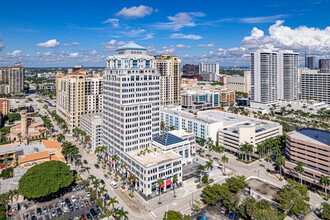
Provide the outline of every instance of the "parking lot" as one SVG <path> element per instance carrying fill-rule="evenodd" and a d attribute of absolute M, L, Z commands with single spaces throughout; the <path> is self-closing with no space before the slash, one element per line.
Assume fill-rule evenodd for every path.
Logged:
<path fill-rule="evenodd" d="M 98 219 L 94 212 L 94 218 L 91 213 L 91 209 L 94 209 L 99 216 L 101 214 L 100 209 L 96 207 L 93 199 L 87 198 L 85 189 L 78 189 L 75 187 L 74 191 L 71 188 L 61 194 L 54 195 L 47 201 L 23 201 L 29 207 L 25 210 L 19 211 L 17 215 L 11 219 L 44 220 L 53 219 L 57 218 L 72 219 L 79 218 L 82 214 L 87 219 Z M 71 210 L 69 209 L 71 205 Z"/>

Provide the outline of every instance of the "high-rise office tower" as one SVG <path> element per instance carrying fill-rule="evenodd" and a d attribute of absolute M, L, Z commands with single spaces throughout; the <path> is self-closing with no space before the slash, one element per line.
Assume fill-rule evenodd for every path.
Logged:
<path fill-rule="evenodd" d="M 298 98 L 298 54 L 291 51 L 283 51 L 275 52 L 267 50 L 260 50 L 251 53 L 251 97 L 252 101 L 261 103 L 265 104 L 272 103 L 276 101 L 281 99 L 286 100 L 292 100 Z"/>
<path fill-rule="evenodd" d="M 135 150 L 144 148 L 149 146 L 153 136 L 159 135 L 160 127 L 160 118 L 159 114 L 160 98 L 160 76 L 157 71 L 155 64 L 155 56 L 147 55 L 146 48 L 133 43 L 130 43 L 116 49 L 116 54 L 107 58 L 107 72 L 104 76 L 104 80 L 103 95 L 104 99 L 103 108 L 103 143 L 107 146 L 109 155 L 117 155 L 121 160 L 126 153 Z"/>
<path fill-rule="evenodd" d="M 80 125 L 80 117 L 85 114 L 98 113 L 102 112 L 102 77 L 96 76 L 87 76 L 86 70 L 78 70 L 78 71 L 66 74 L 58 74 L 56 80 L 56 100 L 57 98 L 56 112 L 60 117 L 64 119 L 70 130 Z"/>
<path fill-rule="evenodd" d="M 219 74 L 219 64 L 217 63 L 199 63 L 199 74 L 201 75 L 203 73 L 213 73 L 217 75 Z"/>
<path fill-rule="evenodd" d="M 24 71 L 25 73 L 24 68 L 20 63 L 16 63 L 15 66 L 11 67 L 0 67 L 0 83 L 1 81 L 0 89 L 0 93 L 4 93 L 6 94 L 10 93 L 13 94 L 17 94 L 22 93 L 24 89 L 25 78 Z"/>
<path fill-rule="evenodd" d="M 315 63 L 316 59 L 315 61 L 315 56 L 308 56 L 306 59 L 306 67 L 310 69 L 315 69 Z"/>
<path fill-rule="evenodd" d="M 286 51 L 279 51 L 278 56 L 278 81 L 277 85 L 278 91 L 278 95 L 277 99 L 284 100 L 293 100 L 298 99 L 298 64 L 299 54 L 289 50 L 284 50 Z"/>
<path fill-rule="evenodd" d="M 319 64 L 320 72 L 323 73 L 330 73 L 330 59 L 321 59 L 319 60 Z"/>
<path fill-rule="evenodd" d="M 166 53 L 159 56 L 155 56 L 156 60 L 155 59 L 155 64 L 159 74 L 160 74 L 160 105 L 181 105 L 181 97 L 180 93 L 181 89 L 181 78 L 180 69 L 181 59 L 176 56 L 170 56 Z"/>

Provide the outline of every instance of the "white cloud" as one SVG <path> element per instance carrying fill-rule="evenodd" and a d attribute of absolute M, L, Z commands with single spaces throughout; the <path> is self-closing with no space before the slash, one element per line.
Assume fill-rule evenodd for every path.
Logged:
<path fill-rule="evenodd" d="M 151 25 L 155 28 L 158 29 L 167 29 L 178 30 L 184 27 L 192 27 L 196 26 L 196 18 L 205 16 L 205 14 L 201 12 L 181 12 L 179 13 L 178 13 L 173 16 L 169 16 L 167 17 L 170 22 L 166 22 L 156 23 L 155 25 Z"/>
<path fill-rule="evenodd" d="M 74 42 L 70 43 L 62 44 L 65 46 L 80 46 L 80 43 L 78 42 Z"/>
<path fill-rule="evenodd" d="M 148 34 L 146 34 L 146 30 L 144 29 L 139 28 L 137 29 L 132 29 L 128 28 L 128 30 L 122 31 L 117 31 L 116 33 L 120 35 L 120 36 L 133 37 L 131 38 L 138 37 L 144 37 Z"/>
<path fill-rule="evenodd" d="M 214 47 L 214 44 L 212 43 L 208 43 L 210 44 L 200 44 L 196 46 L 198 47 Z"/>
<path fill-rule="evenodd" d="M 13 52 L 9 53 L 7 53 L 8 55 L 13 56 L 15 57 L 20 56 L 22 51 L 20 50 L 14 50 Z"/>
<path fill-rule="evenodd" d="M 137 6 L 139 7 L 134 6 L 130 8 L 125 7 L 120 11 L 115 14 L 117 16 L 123 16 L 129 18 L 141 18 L 151 14 L 151 13 L 156 12 L 157 12 L 157 8 L 155 11 L 152 7 L 145 6 L 143 5 Z"/>
<path fill-rule="evenodd" d="M 93 55 L 94 55 L 98 54 L 96 50 L 92 50 L 91 53 Z"/>
<path fill-rule="evenodd" d="M 47 41 L 42 43 L 38 43 L 37 46 L 40 47 L 55 48 L 56 48 L 61 44 L 55 39 L 51 39 L 53 40 L 49 40 Z"/>
<path fill-rule="evenodd" d="M 119 19 L 113 18 L 109 18 L 111 19 L 108 19 L 102 23 L 110 23 L 114 26 L 112 27 L 119 27 Z"/>
<path fill-rule="evenodd" d="M 51 51 L 47 52 L 46 52 L 42 55 L 49 56 L 51 55 Z"/>
<path fill-rule="evenodd" d="M 74 58 L 79 56 L 79 53 L 70 53 L 69 56 L 70 57 Z"/>
<path fill-rule="evenodd" d="M 117 43 L 117 40 L 113 39 L 110 41 L 105 43 L 103 42 L 100 43 L 100 45 L 105 46 L 105 50 L 106 52 L 115 51 L 117 47 L 124 45 L 126 43 L 123 41 L 118 41 Z"/>
<path fill-rule="evenodd" d="M 186 39 L 197 40 L 202 39 L 202 37 L 198 35 L 191 34 L 185 35 L 182 33 L 174 33 L 170 35 L 170 38 L 181 39 Z"/>
<path fill-rule="evenodd" d="M 185 48 L 189 49 L 192 47 L 185 45 L 181 44 L 177 44 L 176 47 L 179 48 Z"/>
<path fill-rule="evenodd" d="M 246 23 L 270 23 L 274 22 L 279 19 L 284 18 L 290 16 L 285 14 L 280 14 L 278 15 L 271 16 L 257 17 L 252 17 L 244 18 L 240 19 L 241 22 Z"/>
<path fill-rule="evenodd" d="M 312 27 L 301 26 L 296 28 L 293 28 L 283 25 L 284 21 L 279 19 L 275 24 L 271 25 L 268 30 L 269 35 L 265 35 L 263 31 L 255 27 L 252 30 L 250 36 L 246 36 L 242 41 L 242 45 L 247 48 L 252 49 L 260 48 L 264 47 L 268 48 L 291 49 L 301 53 L 308 52 L 315 55 L 322 54 L 329 54 L 330 46 L 330 26 L 326 27 L 325 29 L 321 29 Z"/>

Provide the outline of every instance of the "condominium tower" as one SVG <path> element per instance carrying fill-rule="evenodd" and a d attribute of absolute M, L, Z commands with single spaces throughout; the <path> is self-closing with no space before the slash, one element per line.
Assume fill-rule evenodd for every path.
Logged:
<path fill-rule="evenodd" d="M 24 88 L 25 78 L 24 72 L 24 67 L 19 64 L 21 63 L 16 63 L 15 66 L 11 67 L 0 67 L 0 83 L 1 81 L 0 88 L 0 93 L 9 94 L 7 93 L 14 94 L 19 94 L 23 92 Z"/>
<path fill-rule="evenodd" d="M 330 73 L 330 59 L 321 59 L 319 60 L 319 64 L 320 72 L 323 73 Z"/>
<path fill-rule="evenodd" d="M 56 100 L 57 98 L 56 112 L 60 117 L 64 119 L 70 130 L 80 125 L 80 117 L 85 114 L 98 113 L 102 112 L 102 77 L 96 76 L 88 76 L 85 70 L 80 70 L 64 75 L 63 74 L 59 74 L 56 79 Z"/>
<path fill-rule="evenodd" d="M 181 59 L 176 56 L 170 56 L 166 53 L 164 54 L 159 55 L 161 56 L 155 56 L 156 60 L 155 59 L 155 64 L 159 74 L 160 74 L 160 104 L 163 105 L 180 105 L 181 103 L 181 98 L 180 94 L 181 86 L 181 78 L 180 69 Z"/>
<path fill-rule="evenodd" d="M 293 51 L 283 51 L 275 52 L 267 50 L 260 50 L 251 53 L 251 97 L 252 101 L 266 104 L 268 103 L 272 103 L 278 100 L 292 100 L 298 98 L 298 53 L 294 53 Z"/>
<path fill-rule="evenodd" d="M 301 74 L 301 93 L 302 99 L 306 99 L 312 97 L 314 100 L 327 103 L 328 104 L 330 104 L 330 73 L 319 73 L 316 71 L 306 71 L 302 73 Z"/>
<path fill-rule="evenodd" d="M 210 73 L 219 74 L 219 64 L 217 63 L 199 63 L 199 74 L 201 75 L 203 73 Z"/>

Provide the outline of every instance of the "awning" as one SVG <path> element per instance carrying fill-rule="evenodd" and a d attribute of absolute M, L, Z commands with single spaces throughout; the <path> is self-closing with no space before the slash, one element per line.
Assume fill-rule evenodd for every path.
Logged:
<path fill-rule="evenodd" d="M 168 186 L 172 184 L 171 181 L 171 179 L 167 180 L 166 181 L 166 186 Z"/>
<path fill-rule="evenodd" d="M 164 188 L 164 183 L 161 183 L 161 188 Z"/>

